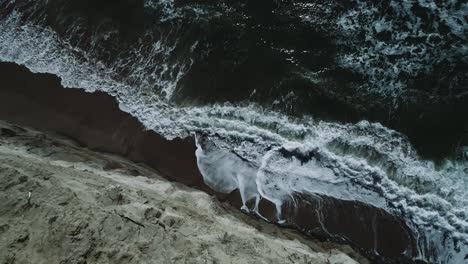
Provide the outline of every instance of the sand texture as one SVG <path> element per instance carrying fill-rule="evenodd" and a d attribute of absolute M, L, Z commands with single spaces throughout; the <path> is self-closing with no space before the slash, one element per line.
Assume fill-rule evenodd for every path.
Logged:
<path fill-rule="evenodd" d="M 174 182 L 170 182 L 159 176 L 157 172 L 142 164 L 136 164 L 117 156 L 90 151 L 63 137 L 49 133 L 43 133 L 0 121 L 0 263 L 367 263 L 367 261 L 349 247 L 307 239 L 295 232 L 262 222 L 242 213 L 225 202 L 222 203 L 205 193 Z"/>

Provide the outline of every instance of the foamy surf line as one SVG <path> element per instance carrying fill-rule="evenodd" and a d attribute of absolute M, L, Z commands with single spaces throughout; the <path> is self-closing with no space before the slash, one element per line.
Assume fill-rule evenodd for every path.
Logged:
<path fill-rule="evenodd" d="M 201 107 L 178 107 L 166 98 L 150 93 L 151 88 L 143 85 L 136 87 L 112 78 L 117 75 L 112 68 L 104 68 L 93 60 L 92 54 L 80 51 L 80 56 L 76 56 L 72 46 L 58 37 L 52 30 L 29 24 L 22 24 L 14 12 L 0 23 L 0 60 L 24 65 L 33 72 L 54 74 L 60 77 L 64 87 L 82 88 L 88 91 L 103 91 L 115 97 L 120 104 L 120 109 L 137 118 L 149 129 L 154 131 L 168 139 L 188 137 L 193 132 L 203 136 L 203 145 L 197 135 L 197 155 L 199 167 L 207 184 L 217 191 L 228 192 L 239 189 L 246 209 L 249 200 L 266 199 L 274 203 L 278 209 L 277 222 L 286 221 L 280 209 L 285 204 L 294 202 L 294 193 L 326 195 L 338 199 L 366 203 L 398 215 L 404 215 L 407 223 L 422 239 L 418 240 L 419 251 L 416 258 L 444 263 L 460 263 L 467 253 L 468 233 L 468 198 L 465 190 L 468 185 L 466 174 L 467 164 L 462 161 L 446 161 L 443 166 L 437 166 L 429 161 L 420 160 L 411 145 L 404 136 L 381 125 L 364 121 L 356 124 L 342 124 L 316 121 L 311 117 L 293 120 L 289 116 L 267 111 L 254 104 L 248 106 L 226 105 L 213 105 Z M 437 251 L 437 256 L 426 256 L 430 250 Z M 255 203 L 249 210 L 256 210 Z M 177 80 L 169 85 L 176 85 Z"/>

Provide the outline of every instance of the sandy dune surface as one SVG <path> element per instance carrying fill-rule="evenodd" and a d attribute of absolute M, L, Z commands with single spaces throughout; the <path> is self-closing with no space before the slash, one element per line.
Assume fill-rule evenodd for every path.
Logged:
<path fill-rule="evenodd" d="M 306 239 L 295 232 L 262 222 L 240 212 L 226 203 L 222 203 L 205 193 L 162 178 L 157 172 L 142 164 L 136 164 L 116 156 L 90 151 L 61 136 L 39 132 L 0 121 L 0 263 L 368 263 L 365 259 L 348 247 Z"/>

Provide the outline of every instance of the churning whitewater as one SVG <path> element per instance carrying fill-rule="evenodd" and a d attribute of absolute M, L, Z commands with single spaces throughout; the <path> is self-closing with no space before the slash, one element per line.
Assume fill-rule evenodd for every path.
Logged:
<path fill-rule="evenodd" d="M 40 23 L 25 21 L 18 9 L 0 15 L 0 60 L 20 64 L 37 73 L 50 73 L 59 76 L 64 87 L 106 92 L 118 100 L 121 109 L 139 119 L 147 129 L 152 130 L 169 139 L 192 136 L 196 137 L 198 166 L 208 186 L 219 192 L 228 193 L 239 189 L 245 210 L 257 211 L 260 199 L 266 199 L 277 207 L 277 222 L 282 223 L 286 217 L 281 210 L 284 204 L 295 205 L 297 194 L 311 195 L 319 199 L 323 196 L 369 204 L 403 218 L 417 238 L 416 259 L 437 263 L 463 263 L 468 253 L 468 163 L 462 159 L 448 159 L 439 164 L 421 158 L 405 136 L 378 123 L 364 121 L 349 123 L 322 121 L 309 114 L 300 117 L 288 115 L 253 102 L 196 104 L 174 102 L 178 85 L 193 65 L 192 54 L 201 43 L 193 41 L 181 56 L 177 41 L 172 39 L 177 30 L 162 32 L 157 41 L 148 43 L 144 41 L 114 58 L 111 63 L 101 61 L 98 48 L 101 41 L 112 40 L 113 31 L 92 40 L 89 49 L 81 49 L 70 36 L 80 34 L 80 28 L 71 26 L 65 37 L 58 34 L 51 28 Z M 399 30 L 400 35 L 392 36 L 393 42 L 381 42 L 378 36 L 366 46 L 346 54 L 338 54 L 337 63 L 370 76 L 366 88 L 389 96 L 402 96 L 406 83 L 400 77 L 427 71 L 432 64 L 425 63 L 439 52 L 434 43 L 422 44 L 419 51 L 412 50 L 410 32 Z M 377 19 L 365 35 L 370 38 L 375 34 L 403 26 L 385 17 L 379 17 L 369 3 L 358 1 L 359 5 L 337 18 L 336 24 L 343 30 L 348 27 L 347 35 L 359 30 L 356 25 L 370 19 Z M 163 10 L 165 21 L 177 20 L 181 15 L 172 1 L 145 1 L 145 8 Z M 457 18 L 436 6 L 432 10 L 443 15 L 442 20 L 447 21 L 453 34 L 466 41 L 466 32 L 458 26 Z M 465 56 L 467 47 L 460 40 L 446 52 L 445 60 L 454 61 L 457 56 Z M 396 59 L 382 61 L 379 56 L 382 52 L 400 56 Z M 426 39 L 438 38 L 436 33 L 427 32 Z M 205 16 L 204 10 L 193 9 L 197 16 Z M 401 57 L 403 53 L 411 54 L 409 59 Z M 445 36 L 439 42 L 451 42 Z M 461 12 L 467 8 L 467 4 L 462 4 Z M 395 6 L 401 6 L 395 1 L 389 1 Z M 419 1 L 429 5 L 429 1 Z"/>

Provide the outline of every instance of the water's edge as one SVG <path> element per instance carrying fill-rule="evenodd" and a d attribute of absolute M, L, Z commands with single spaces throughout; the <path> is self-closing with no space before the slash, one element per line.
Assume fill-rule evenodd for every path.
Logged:
<path fill-rule="evenodd" d="M 195 154 L 195 143 L 193 138 L 166 140 L 155 132 L 146 130 L 137 119 L 122 111 L 113 97 L 102 92 L 88 93 L 81 89 L 66 89 L 62 87 L 58 78 L 52 75 L 31 73 L 27 68 L 11 63 L 0 63 L 0 77 L 3 81 L 0 91 L 0 119 L 62 134 L 74 139 L 84 146 L 94 150 L 119 154 L 137 162 L 142 162 L 160 171 L 164 177 L 202 190 L 222 200 L 227 200 L 238 209 L 242 205 L 238 191 L 228 194 L 217 193 L 206 185 L 198 169 Z M 409 260 L 401 259 L 401 251 L 409 250 L 408 256 L 416 255 L 415 239 L 403 220 L 379 208 L 353 201 L 342 201 L 328 197 L 317 199 L 301 196 L 296 207 L 285 205 L 282 209 L 288 217 L 289 226 L 318 238 L 348 243 L 376 262 L 397 263 Z M 259 212 L 269 220 L 275 221 L 275 207 L 265 200 L 261 200 Z M 374 252 L 386 253 L 382 256 L 377 256 Z M 324 229 L 323 222 L 327 223 Z"/>

